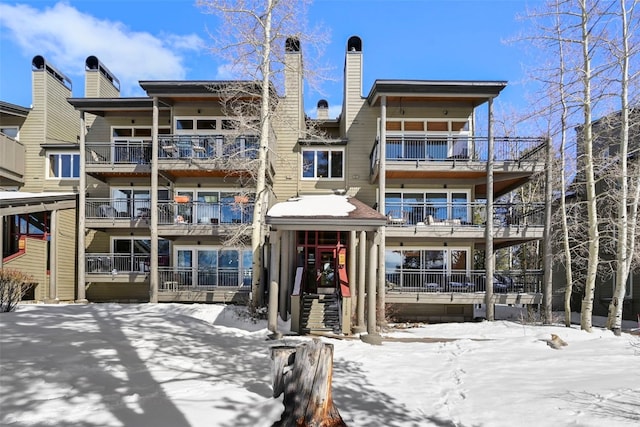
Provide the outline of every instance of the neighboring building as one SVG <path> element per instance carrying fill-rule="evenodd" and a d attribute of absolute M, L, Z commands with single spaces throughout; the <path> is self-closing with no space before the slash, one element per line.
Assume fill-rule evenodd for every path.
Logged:
<path fill-rule="evenodd" d="M 79 127 L 79 114 L 68 104 L 67 99 L 71 94 L 71 81 L 40 55 L 33 58 L 32 85 L 32 107 L 26 108 L 0 101 L 0 233 L 2 244 L 0 251 L 0 268 L 10 268 L 22 271 L 33 277 L 33 281 L 37 285 L 24 299 L 52 301 L 61 300 L 72 301 L 76 299 L 76 258 L 70 254 L 76 254 L 76 208 L 80 166 L 78 139 Z"/>
<path fill-rule="evenodd" d="M 612 192 L 611 179 L 604 179 L 606 175 L 616 171 L 620 149 L 620 112 L 615 112 L 592 122 L 594 159 L 596 159 L 595 170 L 597 175 L 596 194 L 599 206 L 598 212 L 600 216 L 606 212 L 616 216 L 615 209 L 606 209 L 603 205 L 611 205 L 611 199 L 606 200 L 602 196 Z M 615 230 L 611 227 L 617 222 L 616 218 L 611 221 L 601 221 L 600 231 L 601 235 L 600 256 L 602 263 L 597 275 L 594 296 L 593 315 L 606 317 L 615 287 L 616 272 L 611 269 L 616 255 L 607 252 L 604 246 L 606 241 L 615 243 Z M 623 302 L 623 320 L 636 320 L 640 310 L 640 269 L 632 267 L 627 281 L 625 298 Z M 582 127 L 576 128 L 578 144 L 577 154 L 579 168 L 566 203 L 583 203 L 586 199 L 584 165 L 585 148 L 582 142 Z M 637 170 L 640 157 L 640 109 L 636 108 L 630 110 L 629 119 L 630 126 L 629 133 L 628 161 L 630 171 Z M 554 273 L 554 307 L 564 310 L 564 285 L 566 281 L 566 273 L 563 266 L 558 266 Z M 584 292 L 575 290 L 571 302 L 573 311 L 580 311 Z M 574 277 L 580 277 L 581 267 L 574 266 Z M 586 210 L 582 209 L 582 220 L 586 223 Z"/>
<path fill-rule="evenodd" d="M 293 330 L 333 329 L 347 332 L 364 328 L 365 306 L 375 306 L 396 318 L 422 320 L 467 320 L 479 315 L 474 309 L 485 302 L 485 268 L 475 260 L 488 242 L 495 250 L 543 238 L 543 205 L 497 205 L 487 214 L 487 188 L 495 199 L 523 185 L 544 169 L 544 139 L 497 138 L 481 132 L 475 113 L 483 105 L 490 114 L 492 102 L 507 84 L 499 81 L 429 81 L 377 80 L 366 97 L 362 95 L 363 56 L 361 39 L 352 36 L 345 52 L 344 97 L 341 116 L 330 120 L 327 101 L 319 101 L 317 119 L 307 118 L 303 104 L 302 53 L 296 40 L 287 41 L 284 96 L 278 98 L 278 117 L 271 126 L 267 181 L 269 212 L 262 212 L 267 237 L 260 293 L 272 292 L 269 309 L 286 317 L 291 313 Z M 233 87 L 255 83 L 210 81 L 141 81 L 147 97 L 123 98 L 110 94 L 68 100 L 80 112 L 86 133 L 80 136 L 81 158 L 79 215 L 78 298 L 93 301 L 154 301 L 211 302 L 246 301 L 251 290 L 252 254 L 248 246 L 254 203 L 250 177 L 257 157 L 258 135 L 249 120 L 226 114 L 221 104 Z M 541 271 L 501 272 L 493 278 L 494 303 L 537 304 L 541 301 Z M 307 134 L 310 125 L 323 131 L 322 137 Z M 105 83 L 116 79 L 107 72 L 98 75 Z M 487 156 L 491 148 L 494 152 L 491 171 Z"/>

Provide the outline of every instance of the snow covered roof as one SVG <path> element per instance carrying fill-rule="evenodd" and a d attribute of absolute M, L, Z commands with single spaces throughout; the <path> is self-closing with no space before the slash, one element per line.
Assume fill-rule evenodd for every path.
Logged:
<path fill-rule="evenodd" d="M 266 223 L 276 225 L 299 225 L 364 226 L 380 226 L 385 224 L 387 218 L 374 209 L 354 197 L 343 195 L 327 194 L 325 195 L 306 195 L 292 198 L 286 201 L 278 203 L 271 207 L 267 213 Z"/>

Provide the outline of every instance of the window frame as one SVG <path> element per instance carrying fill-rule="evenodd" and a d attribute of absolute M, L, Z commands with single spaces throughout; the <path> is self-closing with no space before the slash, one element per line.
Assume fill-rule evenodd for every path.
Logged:
<path fill-rule="evenodd" d="M 300 165 L 301 175 L 300 179 L 306 181 L 316 181 L 320 180 L 327 181 L 344 181 L 346 172 L 346 151 L 344 147 L 323 146 L 319 147 L 306 147 L 301 149 L 300 158 Z M 329 152 L 327 166 L 328 177 L 318 176 L 318 152 Z M 333 171 L 332 158 L 333 158 L 332 153 L 341 153 L 342 164 L 341 167 L 341 177 L 335 177 L 331 176 Z M 304 177 L 305 169 L 305 153 L 314 152 L 313 163 L 313 176 Z"/>
<path fill-rule="evenodd" d="M 80 176 L 80 150 L 56 150 L 46 152 L 46 172 L 45 176 L 47 180 L 53 180 L 68 181 L 79 180 Z M 63 156 L 71 156 L 70 172 L 73 175 L 76 163 L 77 167 L 78 176 L 60 176 L 52 175 L 52 157 L 59 157 L 58 173 L 62 173 L 63 165 L 61 160 Z"/>

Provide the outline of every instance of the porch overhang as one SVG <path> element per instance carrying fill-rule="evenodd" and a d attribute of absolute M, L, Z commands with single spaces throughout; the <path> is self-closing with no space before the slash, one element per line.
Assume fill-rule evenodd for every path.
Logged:
<path fill-rule="evenodd" d="M 267 212 L 266 223 L 280 230 L 303 230 L 307 229 L 340 231 L 355 230 L 372 230 L 386 225 L 386 217 L 356 198 L 344 195 L 328 194 L 330 195 L 308 195 L 292 198 L 284 202 L 277 203 Z"/>

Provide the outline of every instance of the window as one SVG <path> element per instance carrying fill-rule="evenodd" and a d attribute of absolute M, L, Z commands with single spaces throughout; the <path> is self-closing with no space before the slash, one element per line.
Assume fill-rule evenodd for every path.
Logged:
<path fill-rule="evenodd" d="M 80 158 L 79 153 L 50 153 L 48 156 L 48 164 L 49 164 L 47 177 L 51 179 L 55 178 L 60 179 L 78 179 L 80 175 Z"/>
<path fill-rule="evenodd" d="M 386 215 L 398 218 L 403 218 L 411 224 L 415 224 L 421 222 L 428 223 L 455 219 L 460 221 L 460 223 L 470 223 L 472 219 L 471 217 L 470 192 L 463 190 L 453 190 L 455 191 L 442 190 L 422 192 L 417 192 L 413 191 L 395 192 L 386 193 L 385 200 Z"/>
<path fill-rule="evenodd" d="M 112 267 L 118 271 L 129 272 L 133 271 L 148 272 L 150 264 L 149 258 L 151 251 L 151 242 L 149 239 L 133 238 L 115 238 L 112 240 L 113 256 Z M 169 241 L 164 239 L 158 239 L 158 266 L 168 266 L 170 252 Z"/>
<path fill-rule="evenodd" d="M 181 247 L 175 249 L 178 270 L 187 283 L 195 287 L 222 286 L 229 287 L 250 286 L 252 270 L 252 251 L 236 249 L 223 249 L 215 247 L 201 247 L 197 248 Z"/>
<path fill-rule="evenodd" d="M 340 149 L 306 149 L 302 151 L 302 177 L 310 179 L 326 178 L 331 179 L 342 179 L 344 175 L 344 150 Z"/>
<path fill-rule="evenodd" d="M 423 248 L 409 249 L 391 248 L 385 251 L 385 271 L 387 281 L 403 287 L 423 287 L 428 285 L 437 286 L 443 286 L 448 280 L 465 278 L 469 273 L 468 265 L 470 260 L 468 248 L 457 248 L 435 247 L 433 248 Z"/>

